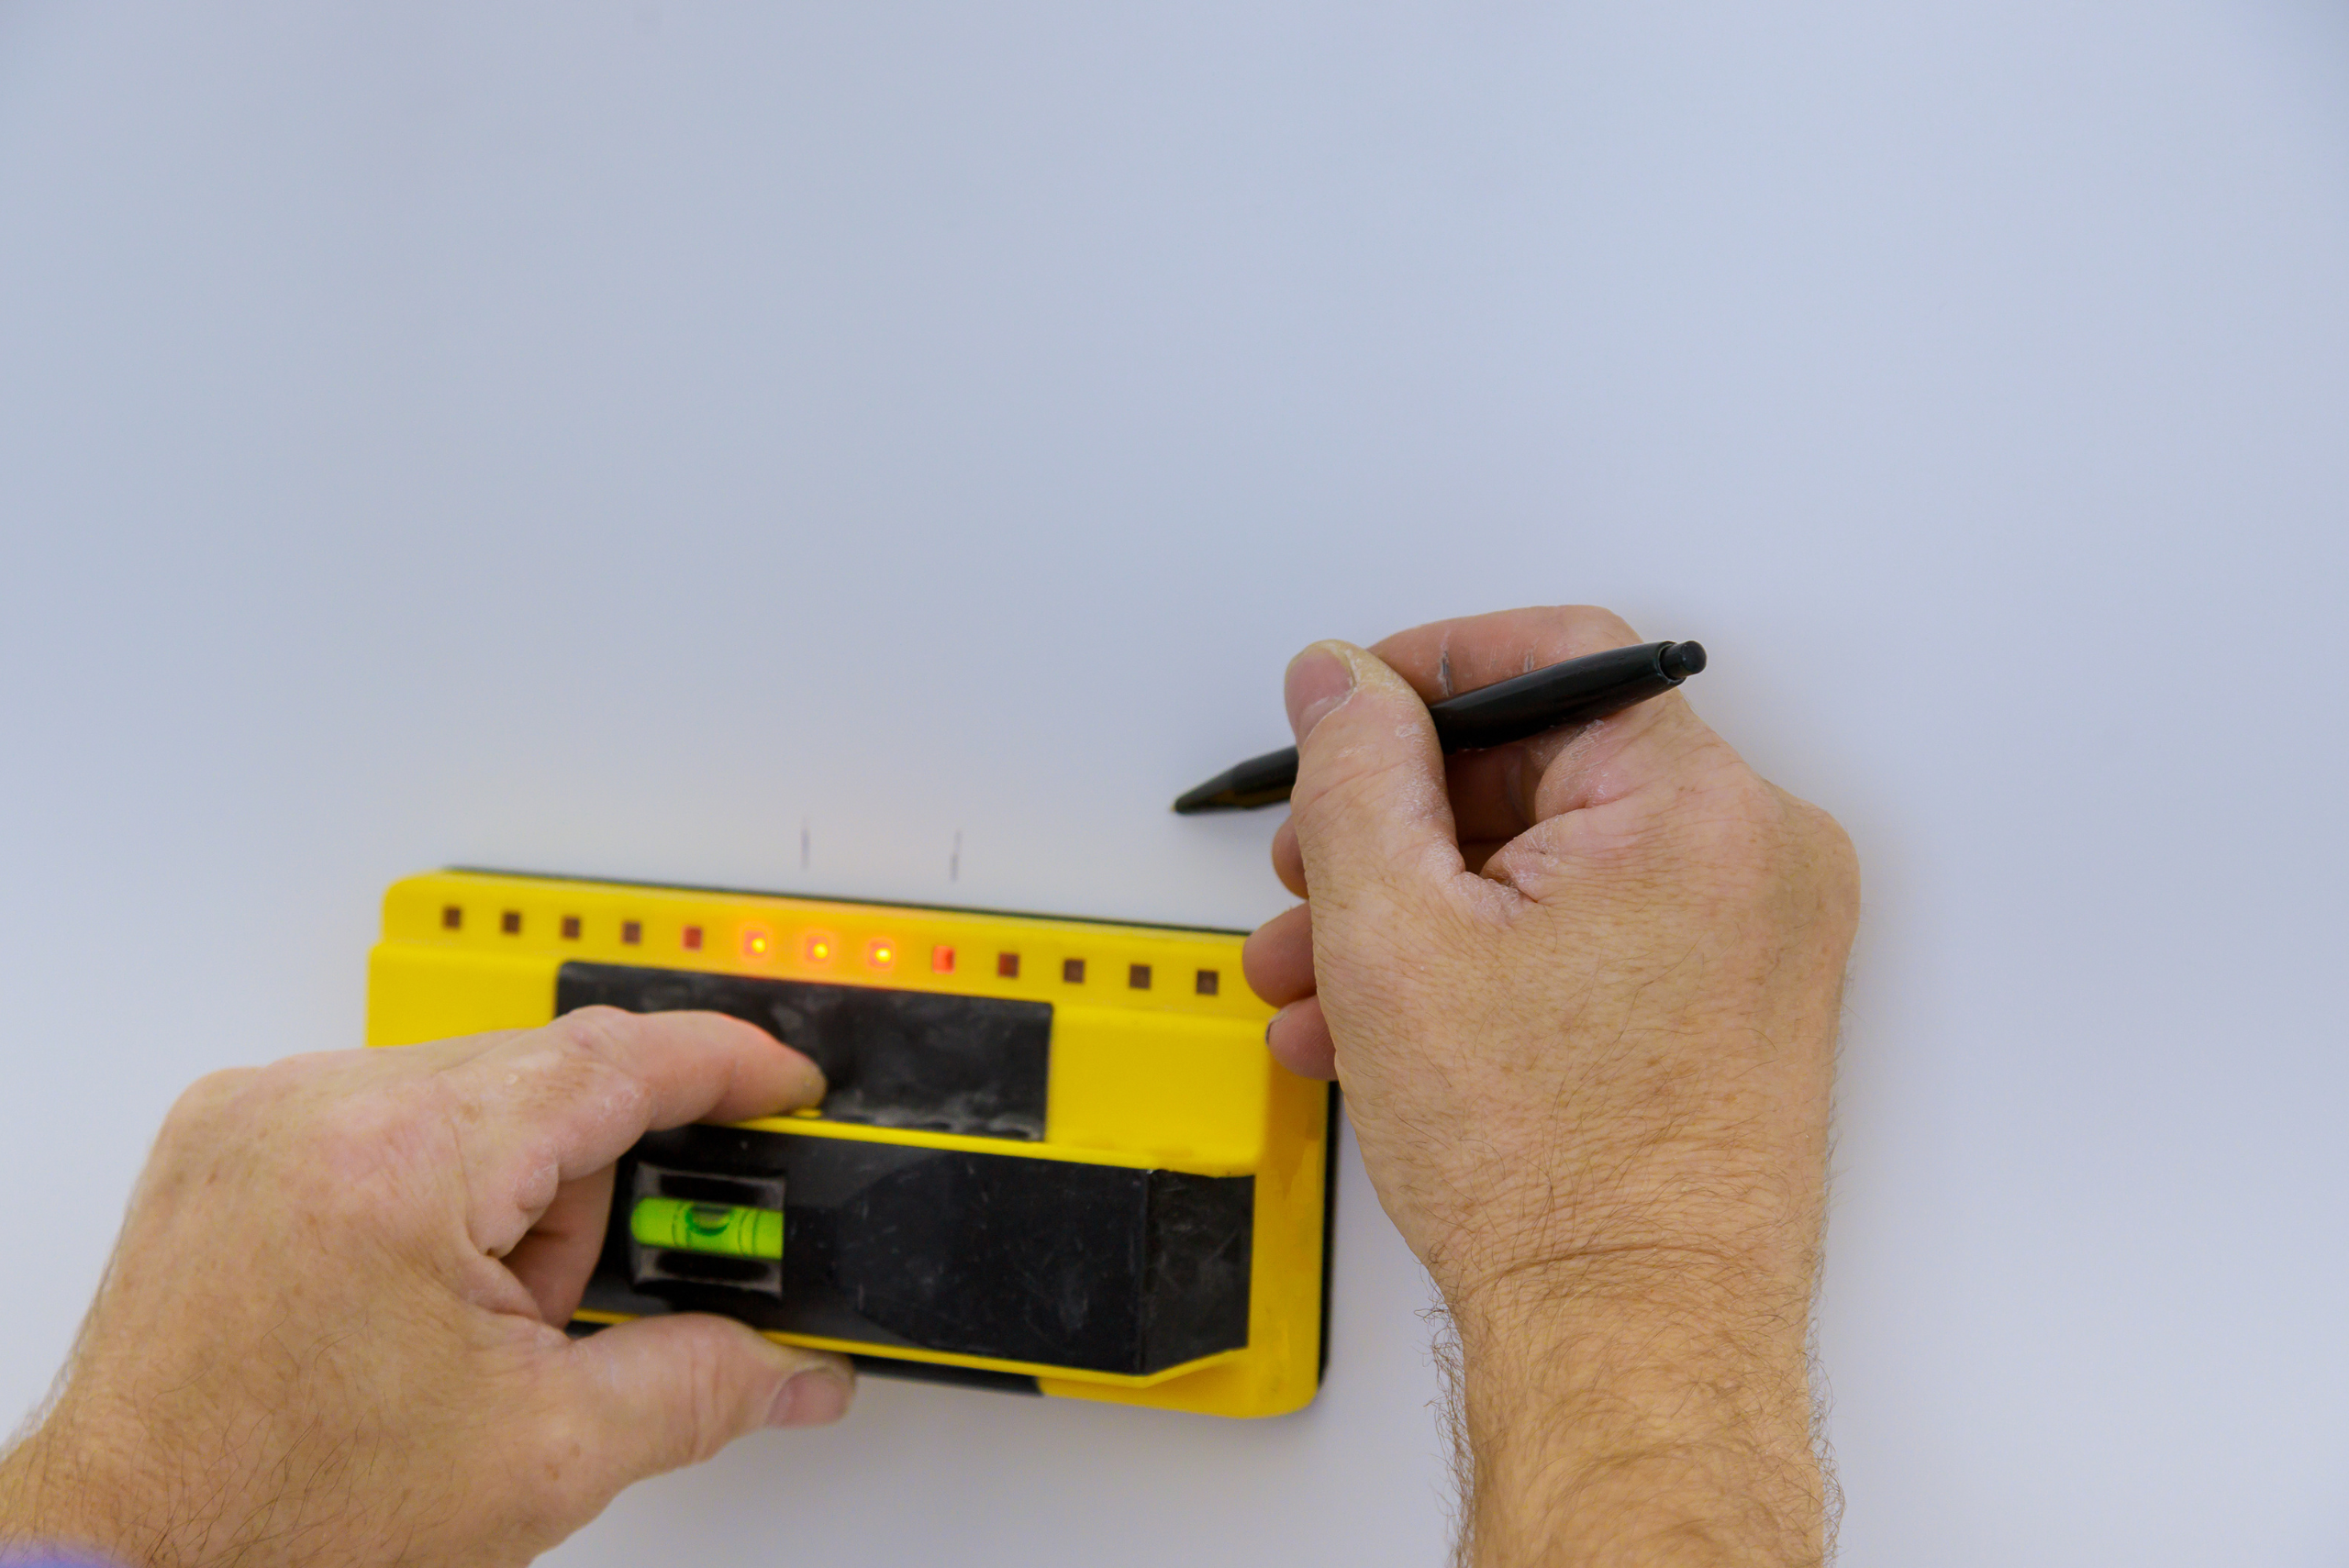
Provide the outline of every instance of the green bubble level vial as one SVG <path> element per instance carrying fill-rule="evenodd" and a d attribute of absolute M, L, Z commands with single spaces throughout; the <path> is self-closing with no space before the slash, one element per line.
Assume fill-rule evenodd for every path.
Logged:
<path fill-rule="evenodd" d="M 646 1247 L 740 1258 L 779 1261 L 783 1253 L 784 1215 L 774 1210 L 692 1201 L 662 1196 L 647 1196 L 637 1201 L 630 1217 L 630 1234 L 639 1244 Z"/>

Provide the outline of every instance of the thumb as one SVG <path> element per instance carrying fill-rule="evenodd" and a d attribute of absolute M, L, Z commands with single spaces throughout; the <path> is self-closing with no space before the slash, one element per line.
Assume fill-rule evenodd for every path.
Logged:
<path fill-rule="evenodd" d="M 843 1415 L 853 1393 L 853 1373 L 845 1358 L 774 1343 L 742 1323 L 715 1316 L 687 1313 L 638 1319 L 606 1329 L 572 1345 L 574 1376 L 569 1390 L 580 1425 L 594 1435 L 579 1462 L 603 1469 L 607 1494 L 642 1478 L 707 1460 L 734 1440 L 765 1427 L 820 1426 Z"/>
<path fill-rule="evenodd" d="M 1316 909 L 1346 909 L 1362 899 L 1436 883 L 1464 872 L 1442 758 L 1427 707 L 1410 685 L 1375 655 L 1346 642 L 1324 641 L 1307 649 L 1288 666 L 1285 695 L 1300 757 L 1290 817 Z"/>

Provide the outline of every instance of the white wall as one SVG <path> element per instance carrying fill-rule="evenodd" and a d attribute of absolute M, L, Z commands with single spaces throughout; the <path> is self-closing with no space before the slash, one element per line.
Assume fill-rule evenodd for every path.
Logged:
<path fill-rule="evenodd" d="M 6 6 L 0 14 L 0 1098 L 12 1138 L 0 1408 L 29 1407 L 64 1350 L 145 1140 L 179 1084 L 212 1066 L 355 1040 L 375 895 L 395 875 L 451 862 L 1241 925 L 1283 902 L 1262 861 L 1271 820 L 1177 821 L 1176 789 L 1280 738 L 1278 670 L 1298 644 L 1517 602 L 1597 600 L 1714 651 L 1698 705 L 1776 778 L 1842 813 L 1866 857 L 1870 904 L 1852 1005 L 1823 1340 L 1854 1564 L 2330 1564 L 2348 1554 L 2349 1053 L 2341 1018 L 2349 426 L 2349 22 L 2321 0 L 1804 0 L 1778 5 L 863 5 Z M 1330 1385 L 1308 1413 L 1258 1426 L 874 1384 L 844 1430 L 768 1438 L 623 1499 L 562 1562 L 1437 1562 L 1446 1533 L 1421 1277 L 1348 1169 Z"/>

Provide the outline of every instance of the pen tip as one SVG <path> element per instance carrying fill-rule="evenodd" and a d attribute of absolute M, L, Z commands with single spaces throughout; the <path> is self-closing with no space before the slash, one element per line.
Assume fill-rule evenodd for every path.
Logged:
<path fill-rule="evenodd" d="M 1707 665 L 1707 656 L 1701 644 L 1692 641 L 1683 641 L 1668 645 L 1663 651 L 1659 662 L 1664 673 L 1676 681 L 1702 671 Z"/>
<path fill-rule="evenodd" d="M 1177 814 L 1190 815 L 1214 809 L 1218 804 L 1216 797 L 1218 780 L 1187 791 L 1176 798 L 1172 808 Z"/>

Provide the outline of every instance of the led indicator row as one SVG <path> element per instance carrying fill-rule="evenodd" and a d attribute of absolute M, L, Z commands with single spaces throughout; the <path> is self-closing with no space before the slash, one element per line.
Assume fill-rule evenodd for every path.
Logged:
<path fill-rule="evenodd" d="M 742 958 L 754 962 L 770 962 L 779 951 L 773 931 L 761 926 L 744 926 L 739 937 Z M 828 966 L 839 956 L 840 945 L 831 932 L 807 931 L 800 937 L 800 951 L 808 964 Z M 866 968 L 885 973 L 896 967 L 900 957 L 897 944 L 889 938 L 874 938 L 864 946 L 863 956 Z M 952 945 L 938 944 L 930 949 L 929 968 L 936 974 L 955 973 L 957 955 Z M 1219 994 L 1219 971 L 1202 968 L 1194 972 L 1195 994 L 1209 997 Z M 1153 966 L 1131 962 L 1127 969 L 1128 986 L 1136 991 L 1153 987 Z M 1020 953 L 1008 951 L 996 953 L 996 975 L 1013 980 L 1021 974 Z M 688 923 L 679 929 L 679 946 L 686 951 L 705 950 L 705 928 Z M 1086 983 L 1086 960 L 1070 957 L 1062 962 L 1062 981 L 1072 985 Z M 519 937 L 523 929 L 523 912 L 507 908 L 499 913 L 499 931 L 505 936 Z M 562 915 L 558 925 L 562 940 L 574 941 L 583 939 L 583 920 L 576 915 Z M 625 945 L 642 946 L 645 930 L 640 921 L 630 919 L 620 922 L 620 941 Z M 464 929 L 464 910 L 461 905 L 444 905 L 440 926 L 451 932 Z"/>

